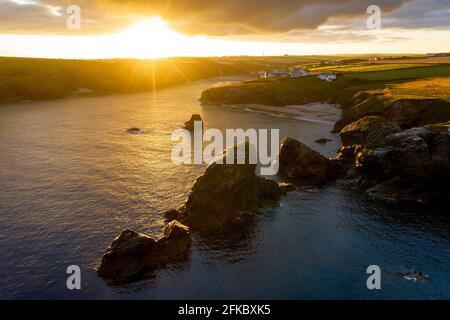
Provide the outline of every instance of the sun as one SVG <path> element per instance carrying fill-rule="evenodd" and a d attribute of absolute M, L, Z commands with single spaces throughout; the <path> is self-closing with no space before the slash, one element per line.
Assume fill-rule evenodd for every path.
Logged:
<path fill-rule="evenodd" d="M 171 29 L 164 20 L 159 17 L 154 17 L 149 19 L 137 22 L 129 28 L 114 35 L 112 41 L 118 41 L 122 46 L 124 54 L 138 58 L 159 58 L 172 56 L 179 50 L 181 46 L 189 41 L 189 37 L 183 35 Z"/>

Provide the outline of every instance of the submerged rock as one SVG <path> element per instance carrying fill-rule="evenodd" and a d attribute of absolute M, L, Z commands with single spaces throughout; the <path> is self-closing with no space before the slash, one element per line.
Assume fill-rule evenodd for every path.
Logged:
<path fill-rule="evenodd" d="M 321 138 L 314 141 L 319 144 L 327 144 L 325 143 L 330 142 L 333 140 L 325 138 Z"/>
<path fill-rule="evenodd" d="M 125 281 L 178 259 L 186 256 L 190 246 L 191 240 L 189 228 L 176 221 L 172 221 L 165 228 L 163 236 L 156 241 L 147 235 L 133 231 L 128 229 L 121 232 L 119 236 L 115 238 L 102 257 L 101 263 L 97 270 L 98 275 L 104 278 L 120 281 Z"/>
<path fill-rule="evenodd" d="M 189 121 L 185 122 L 184 127 L 186 129 L 190 131 L 194 131 L 194 125 L 195 121 L 199 121 L 201 122 L 203 121 L 200 115 L 198 114 L 192 114 L 192 115 Z"/>
<path fill-rule="evenodd" d="M 319 186 L 324 184 L 332 179 L 336 176 L 337 170 L 336 164 L 297 140 L 290 138 L 285 138 L 281 144 L 279 155 L 279 171 L 280 175 L 299 185 L 304 185 Z"/>
<path fill-rule="evenodd" d="M 131 134 L 140 134 L 145 132 L 145 131 L 141 129 L 136 127 L 132 127 L 132 128 L 127 129 L 127 132 Z"/>
<path fill-rule="evenodd" d="M 412 270 L 412 271 L 404 273 L 402 273 L 403 277 L 404 280 L 409 282 L 426 281 L 430 279 L 430 277 L 426 274 L 420 271 Z"/>

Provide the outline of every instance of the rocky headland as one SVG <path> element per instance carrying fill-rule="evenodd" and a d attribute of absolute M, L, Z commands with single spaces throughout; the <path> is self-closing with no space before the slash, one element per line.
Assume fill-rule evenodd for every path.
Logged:
<path fill-rule="evenodd" d="M 194 183 L 186 201 L 180 208 L 168 210 L 165 214 L 167 224 L 163 236 L 156 241 L 147 235 L 130 230 L 123 231 L 106 250 L 97 272 L 102 277 L 109 280 L 128 281 L 188 256 L 192 241 L 191 232 L 198 234 L 224 232 L 248 225 L 260 213 L 262 208 L 275 206 L 284 194 L 299 187 L 321 187 L 338 179 L 356 189 L 384 201 L 407 202 L 426 204 L 444 203 L 450 200 L 450 101 L 435 99 L 401 100 L 387 103 L 381 96 L 368 92 L 358 92 L 353 98 L 353 104 L 343 106 L 342 118 L 335 124 L 335 129 L 341 136 L 342 144 L 335 158 L 327 158 L 295 139 L 286 138 L 282 141 L 278 155 L 280 183 L 255 174 L 257 164 L 222 164 L 212 163 Z M 232 99 L 240 100 L 240 94 Z"/>
<path fill-rule="evenodd" d="M 208 104 L 235 103 L 257 103 L 277 105 L 288 105 L 292 103 L 310 103 L 312 99 L 340 103 L 342 111 L 341 118 L 335 123 L 333 132 L 341 135 L 342 145 L 336 157 L 330 160 L 321 159 L 320 155 L 301 156 L 293 162 L 295 170 L 289 165 L 280 167 L 280 174 L 291 180 L 312 185 L 323 185 L 331 177 L 348 179 L 354 187 L 382 200 L 428 203 L 443 202 L 450 198 L 450 150 L 450 101 L 444 97 L 420 98 L 403 97 L 392 94 L 391 89 L 363 90 L 357 89 L 368 84 L 364 81 L 349 80 L 344 77 L 339 83 L 339 79 L 331 84 L 318 82 L 314 79 L 299 79 L 296 84 L 291 80 L 254 81 L 230 86 L 212 88 L 203 92 L 201 102 Z M 292 159 L 292 150 L 303 150 L 300 142 L 288 141 L 286 148 L 280 150 L 280 164 L 286 164 L 287 159 Z M 322 169 L 311 174 L 311 170 L 318 170 L 313 164 L 319 164 Z M 297 172 L 296 163 L 305 163 Z"/>

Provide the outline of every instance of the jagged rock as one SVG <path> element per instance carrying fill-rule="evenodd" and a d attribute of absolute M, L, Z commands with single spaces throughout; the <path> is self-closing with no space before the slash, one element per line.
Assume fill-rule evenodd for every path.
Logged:
<path fill-rule="evenodd" d="M 368 176 L 375 176 L 379 179 L 386 176 L 390 177 L 401 175 L 412 177 L 428 177 L 430 173 L 431 158 L 425 137 L 427 137 L 426 129 L 421 130 L 409 129 L 400 132 L 388 135 L 385 137 L 380 147 L 372 148 L 367 148 L 360 152 L 355 160 L 356 167 L 360 169 L 361 173 Z"/>
<path fill-rule="evenodd" d="M 189 121 L 185 122 L 184 127 L 186 129 L 190 131 L 194 131 L 194 125 L 195 121 L 199 121 L 202 122 L 202 119 L 200 115 L 198 114 L 192 114 L 192 115 Z M 203 123 L 202 124 L 203 126 Z"/>
<path fill-rule="evenodd" d="M 400 131 L 399 126 L 381 117 L 377 116 L 366 116 L 348 125 L 342 129 L 340 133 L 343 145 L 351 145 L 355 144 L 362 145 L 376 145 L 380 143 L 386 135 Z"/>
<path fill-rule="evenodd" d="M 179 210 L 172 208 L 163 213 L 163 215 L 166 219 L 166 221 L 171 221 L 176 219 L 179 214 Z"/>
<path fill-rule="evenodd" d="M 281 144 L 279 155 L 279 174 L 290 180 L 291 180 L 297 184 L 304 185 L 319 186 L 324 184 L 334 177 L 336 175 L 337 169 L 332 161 L 326 158 L 319 153 L 311 149 L 302 143 L 292 138 L 285 138 Z"/>
<path fill-rule="evenodd" d="M 342 129 L 351 123 L 358 120 L 358 116 L 342 115 L 340 119 L 336 121 L 333 128 L 331 132 L 334 133 L 340 133 Z"/>
<path fill-rule="evenodd" d="M 184 256 L 189 249 L 191 244 L 190 229 L 186 226 L 175 220 L 169 222 L 164 231 L 164 237 L 160 238 L 165 242 L 164 254 L 167 256 L 167 260 L 171 260 L 179 258 Z"/>
<path fill-rule="evenodd" d="M 165 228 L 163 236 L 156 241 L 147 235 L 127 229 L 121 232 L 119 236 L 115 238 L 102 257 L 101 264 L 97 270 L 97 274 L 104 278 L 122 281 L 128 280 L 140 275 L 145 272 L 159 267 L 186 255 L 190 247 L 191 241 L 189 228 L 176 221 L 172 221 Z"/>
<path fill-rule="evenodd" d="M 429 135 L 431 132 L 423 128 L 419 129 L 414 128 L 388 135 L 384 139 L 382 148 L 375 148 L 374 151 L 378 156 L 383 158 L 383 165 L 386 170 L 393 174 L 401 174 L 409 176 L 428 177 L 430 173 L 430 169 L 431 159 L 427 143 L 427 137 L 429 140 Z"/>
<path fill-rule="evenodd" d="M 356 175 L 355 167 L 357 163 L 356 159 L 360 157 L 362 152 L 364 151 L 364 147 L 360 145 L 350 145 L 348 146 L 341 146 L 338 152 L 336 157 L 332 160 L 338 163 L 341 169 L 340 173 L 345 176 L 352 177 Z"/>
<path fill-rule="evenodd" d="M 391 121 L 398 123 L 401 128 L 410 128 L 448 121 L 450 118 L 450 100 L 432 99 L 401 99 L 390 104 L 384 116 Z"/>
<path fill-rule="evenodd" d="M 383 114 L 387 108 L 386 103 L 381 99 L 379 94 L 374 93 L 365 91 L 360 91 L 354 95 L 352 101 L 341 105 L 342 112 L 341 117 L 335 124 L 332 132 L 339 133 L 344 128 L 348 125 L 366 116 L 379 116 Z"/>
<path fill-rule="evenodd" d="M 283 193 L 277 182 L 255 175 L 256 164 L 249 164 L 246 158 L 246 164 L 225 164 L 219 164 L 215 162 L 208 166 L 203 174 L 195 182 L 189 195 L 184 207 L 179 214 L 179 218 L 182 222 L 196 230 L 203 230 L 221 228 L 234 221 L 240 214 L 240 212 L 254 212 L 263 207 L 275 205 Z M 222 156 L 226 157 L 227 152 Z M 248 149 L 248 143 L 245 148 Z M 248 152 L 245 153 L 247 158 Z"/>
<path fill-rule="evenodd" d="M 341 162 L 343 166 L 348 168 L 349 176 L 358 176 L 357 185 L 375 198 L 396 201 L 410 201 L 426 203 L 435 200 L 444 201 L 450 197 L 450 136 L 448 132 L 442 133 L 437 133 L 425 128 L 413 128 L 386 135 L 375 147 L 355 145 L 341 147 L 337 160 Z M 353 171 L 350 169 L 353 158 Z"/>
<path fill-rule="evenodd" d="M 387 98 L 383 97 L 383 93 L 362 91 L 353 96 L 353 101 L 342 105 L 342 116 L 335 124 L 333 132 L 339 132 L 346 126 L 365 116 L 381 116 L 392 122 L 398 124 L 400 128 L 405 129 L 446 122 L 450 119 L 450 99 L 401 99 L 392 101 Z"/>
<path fill-rule="evenodd" d="M 363 91 L 358 93 L 354 97 L 354 104 L 352 108 L 352 113 L 358 116 L 358 117 L 362 117 L 374 115 L 379 115 L 383 114 L 386 110 L 388 106 L 382 99 L 382 94 L 378 93 L 366 92 Z"/>
<path fill-rule="evenodd" d="M 146 235 L 128 229 L 123 231 L 119 236 L 115 238 L 104 254 L 100 265 L 97 272 L 100 276 L 107 278 L 129 278 L 136 275 L 143 270 L 146 265 L 146 258 L 147 253 L 156 249 L 156 241 Z"/>
<path fill-rule="evenodd" d="M 429 150 L 432 162 L 432 167 L 433 175 L 437 175 L 441 176 L 446 173 L 449 174 L 450 172 L 450 132 L 448 131 L 438 134 L 434 134 L 428 141 Z"/>

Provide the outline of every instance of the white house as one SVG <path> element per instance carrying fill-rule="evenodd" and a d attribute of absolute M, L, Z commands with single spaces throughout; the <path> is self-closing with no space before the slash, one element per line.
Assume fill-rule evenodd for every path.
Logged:
<path fill-rule="evenodd" d="M 268 73 L 268 77 L 288 77 L 289 75 L 289 71 L 287 70 L 273 70 Z"/>
<path fill-rule="evenodd" d="M 309 75 L 308 71 L 302 68 L 290 68 L 289 71 L 291 77 L 294 78 L 304 77 Z"/>
<path fill-rule="evenodd" d="M 319 74 L 318 77 L 319 79 L 327 81 L 331 81 L 336 79 L 336 74 L 328 73 L 321 73 L 323 74 Z"/>
<path fill-rule="evenodd" d="M 268 72 L 266 71 L 260 71 L 258 74 L 260 78 L 268 78 Z"/>

